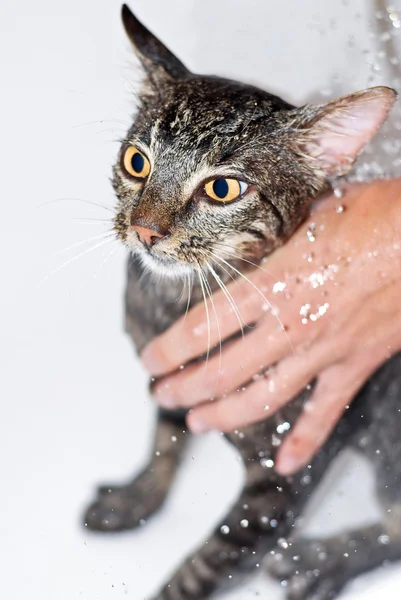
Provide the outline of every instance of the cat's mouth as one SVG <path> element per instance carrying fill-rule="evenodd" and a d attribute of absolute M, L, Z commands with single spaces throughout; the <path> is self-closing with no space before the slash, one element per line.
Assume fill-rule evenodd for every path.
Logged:
<path fill-rule="evenodd" d="M 190 264 L 181 262 L 176 258 L 165 254 L 155 253 L 152 248 L 142 248 L 134 252 L 139 255 L 145 267 L 160 275 L 173 277 L 173 278 L 185 276 L 193 272 L 193 268 Z"/>

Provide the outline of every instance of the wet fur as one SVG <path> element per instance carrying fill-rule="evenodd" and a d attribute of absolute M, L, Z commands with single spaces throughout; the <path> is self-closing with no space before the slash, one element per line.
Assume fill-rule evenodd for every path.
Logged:
<path fill-rule="evenodd" d="M 287 239 L 305 217 L 309 201 L 328 188 L 331 177 L 349 169 L 350 163 L 330 169 L 309 152 L 314 121 L 322 111 L 314 106 L 295 109 L 278 98 L 255 88 L 222 79 L 192 75 L 155 37 L 147 45 L 148 33 L 124 8 L 125 25 L 147 72 L 136 119 L 121 147 L 130 142 L 145 150 L 156 167 L 146 187 L 131 181 L 123 174 L 120 156 L 114 170 L 114 186 L 119 200 L 114 224 L 118 236 L 134 253 L 128 264 L 126 299 L 126 329 L 140 353 L 147 343 L 174 323 L 187 309 L 188 297 L 179 298 L 183 287 L 178 275 L 191 273 L 222 248 L 219 243 L 230 244 L 237 255 L 258 261 Z M 401 444 L 400 440 L 401 358 L 399 354 L 384 364 L 363 388 L 311 465 L 290 478 L 279 477 L 270 465 L 284 436 L 276 431 L 280 422 L 294 424 L 312 390 L 304 391 L 275 417 L 225 437 L 241 453 L 246 471 L 245 487 L 229 512 L 203 544 L 178 569 L 154 599 L 159 600 L 202 600 L 226 585 L 229 575 L 251 570 L 272 549 L 283 556 L 269 565 L 271 574 L 288 581 L 286 596 L 292 600 L 333 598 L 351 578 L 388 560 L 401 559 Z M 318 543 L 304 539 L 292 528 L 329 465 L 343 447 L 354 447 L 368 457 L 376 472 L 378 496 L 383 508 L 383 520 L 371 527 Z M 125 486 L 103 486 L 84 517 L 89 529 L 118 532 L 138 526 L 161 506 L 167 494 L 189 437 L 185 427 L 185 412 L 159 410 L 151 459 L 141 474 Z M 256 183 L 245 199 L 228 206 L 209 205 L 196 191 L 215 172 L 221 174 L 226 172 Z M 156 227 L 169 234 L 150 249 L 142 246 L 131 228 L 132 221 Z M 202 301 L 202 290 L 195 280 L 190 306 Z M 275 547 L 279 538 L 297 537 L 286 550 Z M 159 277 L 168 269 L 175 278 Z M 386 534 L 386 544 L 377 542 Z"/>

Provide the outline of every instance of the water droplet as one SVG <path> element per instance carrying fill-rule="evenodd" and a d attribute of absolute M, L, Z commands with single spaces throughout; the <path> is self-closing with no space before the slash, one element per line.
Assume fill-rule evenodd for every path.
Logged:
<path fill-rule="evenodd" d="M 392 22 L 393 27 L 398 28 L 400 28 L 401 26 L 401 22 L 399 14 L 395 12 L 391 12 L 389 15 L 389 17 Z"/>
<path fill-rule="evenodd" d="M 316 225 L 315 227 L 311 227 L 316 224 L 311 224 L 308 229 L 307 232 L 307 237 L 310 243 L 311 242 L 315 242 L 316 238 L 315 233 Z"/>
<path fill-rule="evenodd" d="M 328 281 L 334 279 L 334 275 L 339 271 L 339 267 L 335 264 L 331 264 L 327 266 L 320 269 L 316 272 L 311 274 L 307 279 L 310 283 L 312 288 L 315 289 L 320 286 L 322 286 Z"/>
<path fill-rule="evenodd" d="M 284 538 L 279 538 L 277 543 L 280 548 L 286 549 L 290 546 L 289 545 L 288 541 Z"/>
<path fill-rule="evenodd" d="M 289 422 L 284 422 L 280 424 L 276 427 L 276 429 L 277 433 L 282 434 L 289 430 L 290 430 L 291 426 Z"/>
<path fill-rule="evenodd" d="M 369 441 L 369 438 L 366 436 L 364 436 L 360 438 L 358 442 L 358 445 L 362 448 L 366 447 Z"/>
<path fill-rule="evenodd" d="M 270 410 L 270 405 L 266 404 L 264 407 L 265 412 L 266 411 Z"/>
<path fill-rule="evenodd" d="M 262 458 L 260 461 L 261 466 L 267 468 L 273 468 L 274 466 L 274 461 L 271 459 L 266 458 Z"/>
<path fill-rule="evenodd" d="M 278 523 L 277 520 L 273 519 L 271 519 L 270 522 L 270 526 L 273 528 L 277 527 Z"/>
<path fill-rule="evenodd" d="M 281 445 L 282 441 L 279 437 L 274 434 L 272 436 L 272 445 L 275 447 L 279 447 Z"/>
<path fill-rule="evenodd" d="M 333 191 L 335 197 L 338 198 L 342 198 L 344 196 L 344 192 L 342 188 L 336 187 Z"/>
<path fill-rule="evenodd" d="M 319 316 L 323 316 L 327 311 L 330 305 L 328 304 L 330 303 L 324 303 L 324 304 L 319 306 L 318 309 L 318 314 Z"/>
<path fill-rule="evenodd" d="M 309 303 L 302 305 L 300 309 L 300 314 L 301 316 L 306 318 L 309 317 L 311 306 Z"/>
<path fill-rule="evenodd" d="M 229 534 L 230 530 L 230 528 L 226 525 L 222 525 L 220 529 L 221 533 L 225 535 Z"/>
<path fill-rule="evenodd" d="M 249 525 L 249 521 L 246 519 L 242 519 L 240 522 L 241 527 L 243 528 L 247 528 Z"/>
<path fill-rule="evenodd" d="M 340 205 L 336 207 L 336 212 L 339 214 L 343 213 L 345 211 L 345 207 L 344 205 Z"/>
<path fill-rule="evenodd" d="M 285 290 L 287 286 L 286 287 L 286 283 L 279 281 L 273 285 L 273 286 L 272 290 L 274 294 L 276 294 Z"/>
<path fill-rule="evenodd" d="M 177 441 L 177 437 L 173 435 L 171 438 L 172 442 L 176 442 Z"/>
<path fill-rule="evenodd" d="M 379 535 L 378 542 L 383 545 L 388 545 L 390 542 L 390 537 L 388 535 L 384 534 L 380 536 Z"/>

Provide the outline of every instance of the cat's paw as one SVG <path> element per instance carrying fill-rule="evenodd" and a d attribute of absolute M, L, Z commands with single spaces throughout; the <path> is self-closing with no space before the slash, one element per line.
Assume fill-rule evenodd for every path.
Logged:
<path fill-rule="evenodd" d="M 340 566 L 337 555 L 322 541 L 315 541 L 301 540 L 296 542 L 287 542 L 284 547 L 278 547 L 268 556 L 267 563 L 268 572 L 273 576 L 281 581 L 286 590 L 286 600 L 333 600 L 339 593 L 344 585 L 344 579 L 339 573 Z"/>
<path fill-rule="evenodd" d="M 165 499 L 167 491 L 160 485 L 152 471 L 148 470 L 139 475 L 137 479 L 125 486 L 110 486 L 104 485 L 99 487 L 96 499 L 87 509 L 84 516 L 84 525 L 90 530 L 106 532 L 115 532 L 133 529 L 144 524 L 145 520 L 158 510 Z"/>

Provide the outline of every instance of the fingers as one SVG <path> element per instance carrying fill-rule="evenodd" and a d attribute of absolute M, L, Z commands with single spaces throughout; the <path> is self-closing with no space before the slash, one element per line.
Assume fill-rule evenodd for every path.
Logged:
<path fill-rule="evenodd" d="M 212 348 L 218 344 L 220 339 L 224 340 L 239 331 L 248 324 L 256 322 L 266 311 L 266 301 L 263 296 L 268 293 L 269 281 L 275 281 L 268 273 L 259 270 L 248 275 L 250 283 L 241 279 L 226 286 L 232 298 L 230 302 L 221 290 L 213 294 L 214 308 L 209 298 L 207 302 L 209 322 L 206 318 L 205 306 L 202 302 L 190 310 L 187 316 L 181 318 L 170 328 L 147 346 L 141 355 L 141 359 L 146 369 L 153 375 L 158 376 L 176 370 L 181 365 L 205 353 L 208 345 Z M 256 290 L 253 285 L 261 291 Z"/>
<path fill-rule="evenodd" d="M 213 402 L 206 403 L 198 406 L 188 415 L 187 422 L 190 429 L 195 433 L 199 433 L 212 429 L 228 432 L 267 418 L 299 393 L 315 376 L 324 366 L 321 353 L 317 353 L 313 356 L 306 354 L 302 356 L 293 356 L 280 362 L 273 375 L 267 378 L 262 378 L 245 389 Z"/>
<path fill-rule="evenodd" d="M 153 391 L 154 396 L 158 403 L 167 408 L 173 408 L 174 406 L 189 407 L 199 402 L 233 392 L 252 379 L 254 375 L 261 372 L 269 366 L 282 359 L 292 351 L 292 346 L 285 331 L 275 327 L 273 331 L 270 321 L 260 324 L 250 333 L 242 339 L 236 340 L 225 346 L 221 354 L 216 354 L 206 363 L 191 365 L 171 376 L 166 378 L 156 385 Z"/>
<path fill-rule="evenodd" d="M 305 405 L 305 409 L 280 449 L 276 461 L 276 469 L 278 473 L 285 476 L 292 474 L 310 462 L 313 457 L 330 435 L 333 429 L 361 386 L 375 369 L 371 361 L 366 366 L 366 356 L 351 363 L 345 362 L 331 367 L 323 372 L 319 378 L 311 400 Z"/>

